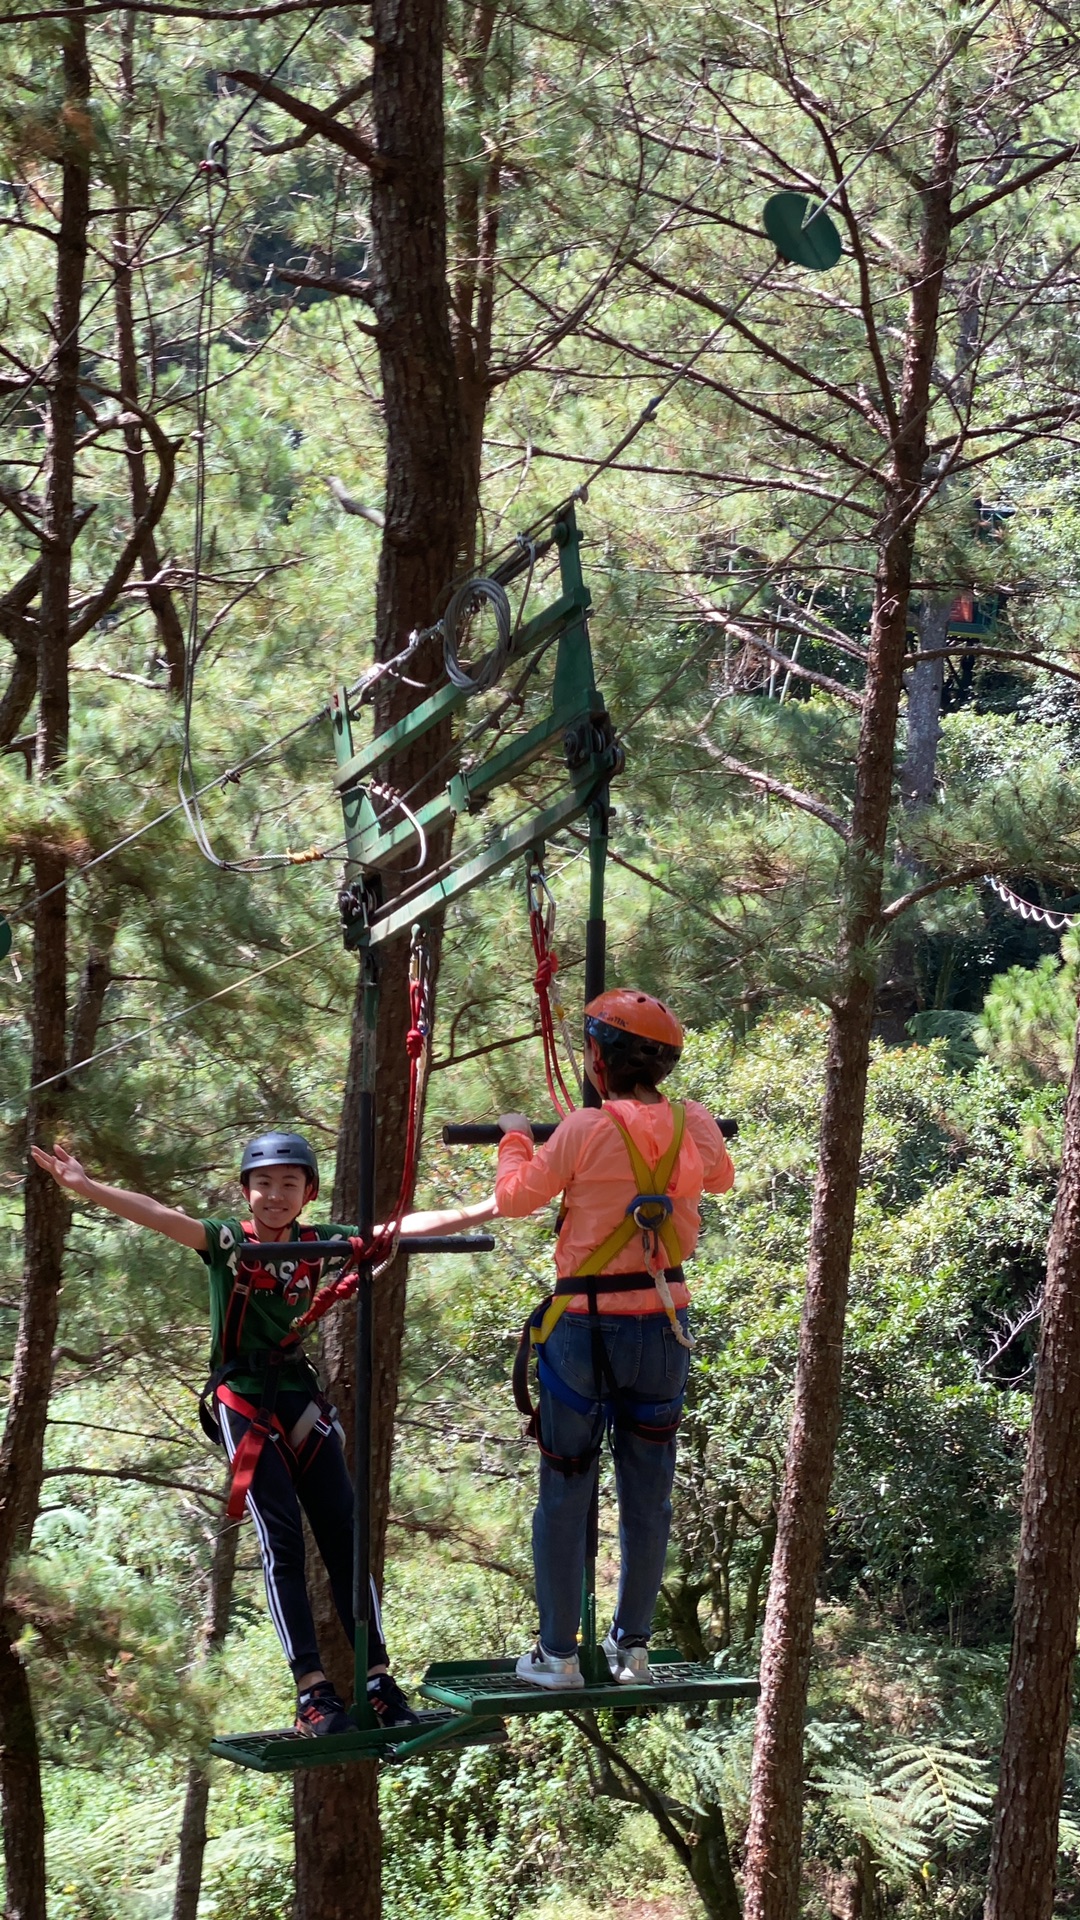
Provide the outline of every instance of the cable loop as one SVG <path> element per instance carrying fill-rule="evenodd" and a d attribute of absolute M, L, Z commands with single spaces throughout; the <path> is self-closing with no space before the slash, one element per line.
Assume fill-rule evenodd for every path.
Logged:
<path fill-rule="evenodd" d="M 417 860 L 409 867 L 403 870 L 407 873 L 419 870 L 426 866 L 428 853 L 427 837 L 423 826 L 416 814 L 397 790 L 383 783 L 374 781 L 368 783 L 368 792 L 382 800 L 388 805 L 399 809 L 412 827 L 417 836 L 419 844 L 419 852 Z"/>
<path fill-rule="evenodd" d="M 450 683 L 468 693 L 486 691 L 497 683 L 505 668 L 513 639 L 511 606 L 506 591 L 497 580 L 477 577 L 462 584 L 453 594 L 442 619 L 444 663 Z M 462 635 L 461 630 L 480 609 L 485 601 L 493 608 L 498 637 L 490 653 L 474 666 L 462 665 L 458 650 Z"/>

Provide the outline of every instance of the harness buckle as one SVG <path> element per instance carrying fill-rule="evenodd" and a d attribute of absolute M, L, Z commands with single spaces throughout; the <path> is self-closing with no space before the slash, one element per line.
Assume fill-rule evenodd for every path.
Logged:
<path fill-rule="evenodd" d="M 642 1232 L 655 1238 L 664 1220 L 673 1215 L 673 1201 L 667 1194 L 638 1193 L 627 1207 L 626 1212 Z"/>

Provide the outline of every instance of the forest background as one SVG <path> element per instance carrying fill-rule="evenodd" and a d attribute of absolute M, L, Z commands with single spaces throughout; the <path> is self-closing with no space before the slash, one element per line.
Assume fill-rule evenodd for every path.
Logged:
<path fill-rule="evenodd" d="M 325 700 L 438 617 L 446 587 L 577 488 L 598 675 L 628 759 L 614 792 L 610 974 L 669 996 L 691 1029 L 676 1089 L 739 1116 L 736 1195 L 709 1208 L 693 1279 L 698 1347 L 658 1635 L 737 1671 L 757 1664 L 781 1503 L 808 1256 L 843 1319 L 846 1257 L 820 1245 L 819 1162 L 850 1172 L 853 1239 L 839 1441 L 817 1468 L 821 1548 L 801 1558 L 813 1624 L 797 1910 L 813 1920 L 980 1913 L 988 1869 L 1042 1279 L 1059 1171 L 1080 951 L 1058 917 L 1080 906 L 1076 195 L 1080 10 L 1065 6 L 632 6 L 114 7 L 104 3 L 3 13 L 0 347 L 0 839 L 13 952 L 0 963 L 5 1438 L 0 1458 L 0 1740 L 9 1915 L 70 1920 L 549 1914 L 736 1920 L 750 1854 L 750 1710 L 609 1724 L 550 1717 L 494 1746 L 384 1774 L 381 1879 L 369 1768 L 318 1791 L 204 1764 L 209 1732 L 286 1722 L 292 1708 L 248 1529 L 222 1531 L 222 1467 L 194 1418 L 208 1335 L 200 1265 L 27 1179 L 26 1138 L 62 1138 L 97 1174 L 210 1215 L 234 1208 L 239 1145 L 267 1124 L 301 1126 L 350 1198 L 355 961 L 339 944 L 340 840 Z M 430 1658 L 520 1650 L 533 1628 L 528 1532 L 534 1455 L 519 1437 L 506 1382 L 512 1337 L 549 1270 L 548 1225 L 500 1229 L 500 1252 L 469 1267 L 420 1261 L 386 1298 L 385 1398 L 386 1606 L 397 1671 L 414 1682 Z M 442 1121 L 545 1107 L 523 886 L 512 872 L 453 909 L 443 935 L 420 1201 L 480 1196 L 491 1160 L 436 1146 Z M 844 258 L 827 276 L 776 261 L 760 221 L 765 198 L 783 187 L 835 197 Z M 584 848 L 571 832 L 549 851 L 565 999 L 577 1020 L 587 891 Z M 1054 1912 L 1080 1912 L 1080 1747 L 1068 1733 Z M 404 1004 L 388 993 L 386 1147 L 392 1162 Z M 373 717 L 382 726 L 440 671 L 423 647 Z M 180 770 L 205 783 L 203 850 L 175 802 Z M 504 816 L 534 806 L 552 776 L 542 764 L 504 797 Z M 600 1576 L 610 1591 L 617 1543 L 607 1512 Z M 490 824 L 464 822 L 455 858 Z M 553 591 L 541 564 L 527 611 Z"/>

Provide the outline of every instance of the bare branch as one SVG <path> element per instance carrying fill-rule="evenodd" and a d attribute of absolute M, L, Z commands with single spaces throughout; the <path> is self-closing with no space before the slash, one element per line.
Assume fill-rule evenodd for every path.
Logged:
<path fill-rule="evenodd" d="M 371 91 L 373 77 L 369 74 L 364 76 L 356 83 L 333 101 L 325 110 L 329 115 L 336 116 Z M 307 127 L 302 133 L 279 142 L 258 146 L 255 150 L 262 156 L 277 155 L 305 147 L 315 136 L 315 128 Z"/>
<path fill-rule="evenodd" d="M 759 770 L 748 767 L 715 746 L 702 731 L 696 730 L 703 746 L 710 757 L 730 772 L 739 776 L 769 795 L 774 795 L 830 827 L 846 844 L 850 839 L 850 831 L 845 822 L 823 801 L 779 781 Z"/>
<path fill-rule="evenodd" d="M 373 301 L 372 283 L 352 278 L 318 274 L 306 271 L 286 268 L 274 265 L 272 269 L 275 277 L 291 285 L 325 291 L 336 295 L 359 299 L 370 305 Z"/>
<path fill-rule="evenodd" d="M 986 871 L 986 862 L 976 866 L 970 866 L 934 880 L 899 897 L 883 909 L 881 919 L 883 923 L 890 924 L 917 903 L 941 891 L 967 884 L 976 879 L 981 879 Z"/>
<path fill-rule="evenodd" d="M 141 1483 L 169 1490 L 191 1493 L 202 1499 L 224 1504 L 225 1496 L 207 1487 L 133 1468 L 108 1469 L 77 1465 L 69 1465 L 43 1470 L 42 1480 L 76 1477 L 100 1478 Z"/>
<path fill-rule="evenodd" d="M 640 1804 L 649 1811 L 685 1869 L 690 1872 L 692 1868 L 692 1851 L 686 1836 L 679 1829 L 671 1816 L 672 1804 L 654 1790 L 622 1753 L 603 1738 L 592 1714 L 569 1714 L 569 1718 L 587 1740 L 603 1757 L 606 1763 L 620 1769 L 631 1783 Z"/>
<path fill-rule="evenodd" d="M 913 668 L 920 662 L 969 654 L 1015 661 L 1057 674 L 1075 682 L 1080 682 L 1080 672 L 1066 667 L 1044 655 L 1027 653 L 1019 650 L 999 648 L 978 644 L 958 643 L 948 647 L 923 651 L 905 657 L 904 666 Z"/>
<path fill-rule="evenodd" d="M 962 221 L 977 215 L 1000 200 L 1023 189 L 1059 166 L 1080 157 L 1080 142 L 1046 158 L 1011 180 L 1006 181 L 979 199 L 961 207 L 951 215 L 951 225 L 954 229 Z"/>
<path fill-rule="evenodd" d="M 319 134 L 373 172 L 385 175 L 391 170 L 388 163 L 379 156 L 371 142 L 362 134 L 345 126 L 330 113 L 306 103 L 268 79 L 246 69 L 228 70 L 224 77 L 251 90 L 298 121 L 313 134 Z"/>
<path fill-rule="evenodd" d="M 334 477 L 328 477 L 326 484 L 336 500 L 345 512 L 362 518 L 381 530 L 385 525 L 385 516 L 383 512 L 359 501 L 347 491 L 342 482 Z"/>
<path fill-rule="evenodd" d="M 170 441 L 153 415 L 129 399 L 124 402 L 125 414 L 135 416 L 148 434 L 158 462 L 158 475 L 154 490 L 145 512 L 138 518 L 110 573 L 101 587 L 92 597 L 70 628 L 70 644 L 74 645 L 90 630 L 117 599 L 141 555 L 147 535 L 160 521 L 171 493 L 175 472 L 175 455 L 182 441 Z M 95 384 L 95 390 L 115 399 L 120 397 Z"/>

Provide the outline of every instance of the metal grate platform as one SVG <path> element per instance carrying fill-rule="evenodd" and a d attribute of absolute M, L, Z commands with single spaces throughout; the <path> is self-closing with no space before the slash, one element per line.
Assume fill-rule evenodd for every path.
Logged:
<path fill-rule="evenodd" d="M 472 1716 L 481 1712 L 501 1718 L 577 1708 L 660 1709 L 663 1705 L 739 1698 L 756 1699 L 759 1689 L 756 1678 L 719 1675 L 710 1665 L 681 1661 L 675 1651 L 661 1650 L 651 1659 L 649 1681 L 625 1686 L 612 1680 L 587 1682 L 581 1689 L 545 1690 L 516 1676 L 514 1659 L 436 1663 L 427 1669 L 420 1691 L 425 1697 Z"/>
<path fill-rule="evenodd" d="M 210 1742 L 210 1752 L 216 1757 L 265 1773 L 289 1771 L 318 1766 L 346 1764 L 362 1760 L 392 1762 L 409 1758 L 415 1746 L 426 1752 L 449 1746 L 459 1747 L 497 1743 L 507 1737 L 499 1720 L 490 1714 L 462 1716 L 458 1711 L 422 1711 L 417 1725 L 366 1729 L 314 1739 L 298 1735 L 290 1728 L 218 1736 Z"/>

